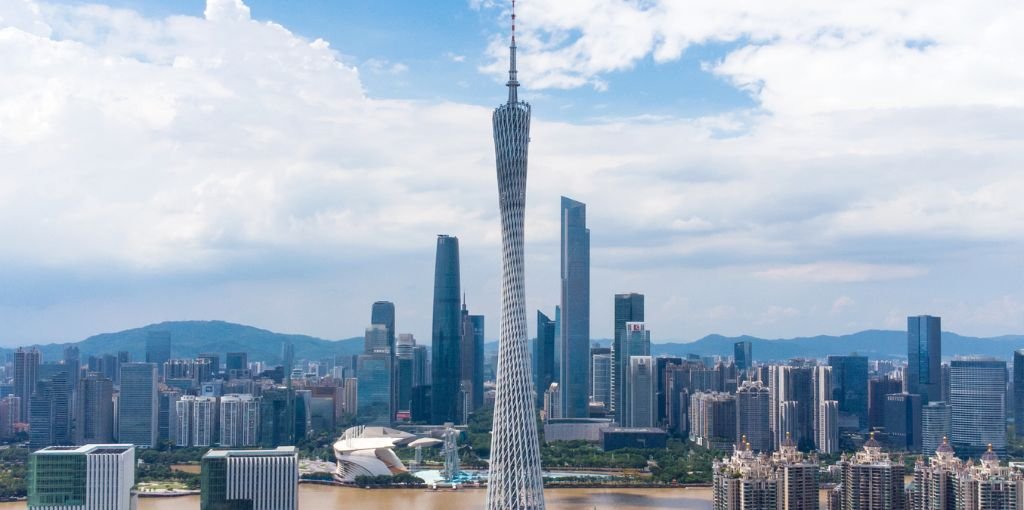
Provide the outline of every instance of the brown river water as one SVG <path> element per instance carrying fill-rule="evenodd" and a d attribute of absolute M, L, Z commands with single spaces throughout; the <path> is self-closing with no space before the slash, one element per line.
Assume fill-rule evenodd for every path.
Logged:
<path fill-rule="evenodd" d="M 299 510 L 363 509 L 430 510 L 457 510 L 484 507 L 486 490 L 480 489 L 469 489 L 456 492 L 448 491 L 394 490 L 370 490 L 303 484 L 300 488 Z M 590 510 L 595 509 L 636 510 L 686 509 L 701 510 L 711 509 L 711 490 L 706 488 L 684 489 L 550 489 L 545 491 L 546 506 L 548 510 Z M 139 510 L 199 510 L 199 500 L 197 496 L 168 498 L 140 498 Z M 0 510 L 26 509 L 25 503 L 0 503 Z"/>

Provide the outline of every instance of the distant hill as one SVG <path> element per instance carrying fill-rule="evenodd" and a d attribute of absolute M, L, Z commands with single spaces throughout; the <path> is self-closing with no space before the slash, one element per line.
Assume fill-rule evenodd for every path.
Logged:
<path fill-rule="evenodd" d="M 73 344 L 78 346 L 83 360 L 91 355 L 129 351 L 133 360 L 145 360 L 145 341 L 149 331 L 166 331 L 172 335 L 172 358 L 193 357 L 204 352 L 221 353 L 223 362 L 225 352 L 248 351 L 250 360 L 264 361 L 273 364 L 281 362 L 282 344 L 290 340 L 294 346 L 296 358 L 314 360 L 361 353 L 363 348 L 363 341 L 361 337 L 338 340 L 328 340 L 305 335 L 283 334 L 244 325 L 220 321 L 179 321 L 161 323 L 114 333 L 106 333 L 90 337 L 82 341 L 63 344 L 38 345 L 45 361 L 62 359 L 64 347 Z"/>
<path fill-rule="evenodd" d="M 342 355 L 360 354 L 363 348 L 363 337 L 332 340 L 303 335 L 278 333 L 249 326 L 221 321 L 178 321 L 149 325 L 144 327 L 93 336 L 79 342 L 39 345 L 44 361 L 61 359 L 64 347 L 73 344 L 78 346 L 83 359 L 90 355 L 130 351 L 133 360 L 145 360 L 145 338 L 150 331 L 166 331 L 172 335 L 172 357 L 193 357 L 204 352 L 223 353 L 235 351 L 248 351 L 250 359 L 276 364 L 281 362 L 281 347 L 287 340 L 293 343 L 297 359 L 317 360 Z M 711 335 L 692 342 L 653 343 L 652 354 L 659 355 L 683 356 L 687 354 L 728 356 L 733 354 L 733 343 L 743 340 L 752 341 L 755 361 L 783 360 L 796 357 L 823 358 L 831 354 L 857 353 L 873 358 L 906 358 L 906 335 L 904 331 L 869 330 L 842 336 L 821 336 L 785 339 L 764 339 L 750 336 L 730 337 Z M 950 332 L 943 332 L 943 358 L 959 355 L 982 355 L 1011 359 L 1013 350 L 1024 348 L 1024 335 L 1011 335 L 989 338 L 966 337 Z M 488 342 L 485 351 L 495 354 L 497 342 Z M 606 339 L 594 339 L 599 345 L 608 346 L 611 342 Z M 0 353 L 8 353 L 13 349 L 0 349 Z"/>
<path fill-rule="evenodd" d="M 907 358 L 907 335 L 906 331 L 868 330 L 848 335 L 836 336 L 821 336 L 787 339 L 764 339 L 750 336 L 726 337 L 719 335 L 710 335 L 691 343 L 661 343 L 652 345 L 652 353 L 679 356 L 691 353 L 702 355 L 732 355 L 733 344 L 738 341 L 751 341 L 755 360 L 781 360 L 798 357 L 813 358 L 823 358 L 831 354 L 843 354 L 856 353 L 873 359 L 886 358 Z M 966 337 L 950 332 L 942 332 L 942 354 L 944 358 L 962 355 L 982 355 L 1010 359 L 1014 350 L 1024 347 L 1024 335 L 1011 335 L 989 338 Z"/>
<path fill-rule="evenodd" d="M 674 341 L 652 344 L 652 355 L 686 356 L 686 354 L 731 356 L 736 341 L 751 341 L 754 359 L 760 361 L 783 360 L 800 357 L 821 359 L 829 355 L 856 353 L 874 359 L 907 358 L 907 337 L 905 331 L 880 330 L 868 330 L 841 336 L 820 336 L 783 339 L 765 339 L 751 336 L 727 337 L 720 335 L 709 335 L 692 342 L 682 342 Z M 968 337 L 950 332 L 943 332 L 943 358 L 949 358 L 960 355 L 983 355 L 1009 360 L 1014 350 L 1024 348 L 1024 335 L 1010 335 L 987 338 Z M 604 347 L 610 346 L 611 341 L 607 339 L 596 339 L 592 341 Z M 487 344 L 487 351 L 497 351 L 497 342 Z"/>

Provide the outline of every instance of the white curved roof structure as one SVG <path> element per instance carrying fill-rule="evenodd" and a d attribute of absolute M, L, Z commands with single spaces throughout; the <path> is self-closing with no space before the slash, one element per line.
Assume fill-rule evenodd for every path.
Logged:
<path fill-rule="evenodd" d="M 416 440 L 416 436 L 398 430 L 385 427 L 374 427 L 357 426 L 348 429 L 334 445 L 337 467 L 334 476 L 340 482 L 353 483 L 358 476 L 392 475 L 409 471 L 393 452 L 392 447 L 404 446 Z"/>

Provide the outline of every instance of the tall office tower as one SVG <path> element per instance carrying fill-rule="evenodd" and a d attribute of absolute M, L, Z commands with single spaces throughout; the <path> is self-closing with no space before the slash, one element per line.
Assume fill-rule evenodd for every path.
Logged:
<path fill-rule="evenodd" d="M 880 376 L 882 377 L 870 379 L 868 388 L 869 400 L 869 428 L 885 427 L 885 404 L 888 395 L 902 392 L 902 381 L 888 376 Z"/>
<path fill-rule="evenodd" d="M 863 510 L 870 509 L 905 510 L 904 482 L 905 469 L 902 461 L 890 458 L 889 454 L 882 452 L 882 448 L 873 435 L 865 444 L 863 450 L 843 459 L 839 463 L 841 473 L 840 490 L 841 510 Z"/>
<path fill-rule="evenodd" d="M 389 350 L 394 351 L 396 339 L 395 322 L 395 307 L 392 302 L 384 301 L 378 301 L 373 303 L 371 311 L 371 325 L 380 325 L 385 327 L 387 331 L 385 341 L 385 345 Z"/>
<path fill-rule="evenodd" d="M 161 444 L 167 442 L 176 443 L 177 439 L 175 435 L 177 423 L 177 410 L 176 403 L 182 397 L 182 393 L 176 389 L 164 389 L 159 391 L 158 396 L 158 408 L 157 429 L 158 443 Z"/>
<path fill-rule="evenodd" d="M 537 408 L 543 408 L 543 395 L 553 382 L 555 382 L 555 355 L 556 339 L 555 322 L 538 309 L 537 314 L 537 339 L 534 345 L 535 381 L 535 388 L 537 399 Z"/>
<path fill-rule="evenodd" d="M 1006 509 L 1019 510 L 1024 506 L 1024 473 L 1015 468 L 1001 466 L 999 457 L 990 447 L 981 457 L 979 465 L 969 465 L 958 474 L 956 494 L 956 508 L 968 510 Z"/>
<path fill-rule="evenodd" d="M 416 346 L 416 342 L 413 334 L 399 334 L 396 343 L 396 350 L 395 361 L 397 365 L 396 373 L 395 390 L 397 397 L 396 412 L 410 411 L 411 407 L 412 394 L 412 390 L 414 383 L 414 354 Z"/>
<path fill-rule="evenodd" d="M 131 503 L 131 491 L 135 483 L 135 449 L 132 445 L 92 444 L 75 448 L 53 447 L 34 452 L 29 456 L 28 469 L 28 508 L 52 510 L 129 510 L 134 507 Z"/>
<path fill-rule="evenodd" d="M 952 409 L 950 405 L 944 402 L 932 402 L 922 408 L 921 417 L 921 446 L 923 455 L 932 455 L 936 453 L 938 447 L 951 436 L 951 425 Z"/>
<path fill-rule="evenodd" d="M 715 461 L 713 465 L 713 509 L 718 510 L 757 510 L 782 508 L 779 505 L 779 480 L 776 472 L 767 457 L 754 455 L 748 444 L 736 444 L 735 450 L 731 458 Z"/>
<path fill-rule="evenodd" d="M 22 404 L 18 421 L 27 424 L 29 420 L 29 405 L 30 399 L 35 390 L 38 377 L 38 368 L 41 362 L 41 353 L 35 348 L 25 348 L 19 347 L 15 353 L 14 382 L 14 395 L 20 398 Z"/>
<path fill-rule="evenodd" d="M 460 385 L 466 389 L 469 406 L 466 410 L 468 414 L 483 406 L 484 333 L 485 317 L 481 315 L 470 315 L 463 303 L 462 320 L 461 361 L 461 378 Z"/>
<path fill-rule="evenodd" d="M 370 354 L 374 353 L 389 354 L 390 352 L 388 334 L 388 330 L 385 325 L 374 324 L 366 328 L 364 336 L 364 354 Z"/>
<path fill-rule="evenodd" d="M 832 383 L 831 366 L 815 366 L 813 369 L 812 380 L 814 396 L 812 405 L 814 411 L 812 432 L 815 448 L 821 452 L 825 451 L 821 441 L 828 441 L 831 437 L 831 429 L 821 429 L 822 426 L 838 426 L 838 413 L 831 421 L 826 417 L 821 417 L 821 412 L 829 408 L 821 406 L 823 403 L 832 400 Z M 839 438 L 836 437 L 836 444 Z"/>
<path fill-rule="evenodd" d="M 670 415 L 671 409 L 678 409 L 678 402 L 680 387 L 672 388 L 670 384 L 673 380 L 669 373 L 676 367 L 683 366 L 683 359 L 679 357 L 660 356 L 655 359 L 656 395 L 656 413 L 655 420 L 656 426 L 668 429 L 671 423 L 675 422 Z"/>
<path fill-rule="evenodd" d="M 921 435 L 922 429 L 922 408 L 920 395 L 904 393 L 887 394 L 885 408 L 885 426 L 887 441 L 891 449 L 898 451 L 920 452 L 922 447 Z"/>
<path fill-rule="evenodd" d="M 63 363 L 67 366 L 69 377 L 68 382 L 73 392 L 77 390 L 80 377 L 81 377 L 81 358 L 79 348 L 74 345 L 69 345 L 63 349 Z"/>
<path fill-rule="evenodd" d="M 30 399 L 30 416 L 29 420 L 30 430 L 30 449 L 36 450 L 50 446 L 72 444 L 71 405 L 71 396 L 66 372 L 59 372 L 48 378 L 44 378 L 37 382 L 36 390 Z"/>
<path fill-rule="evenodd" d="M 631 387 L 633 382 L 631 378 L 631 359 L 635 356 L 650 356 L 650 332 L 646 330 L 644 323 L 636 322 L 628 322 L 626 326 L 626 333 L 623 339 L 621 353 L 622 359 L 626 364 L 621 384 L 622 390 L 622 399 L 619 406 L 622 410 L 618 414 L 617 419 L 620 423 L 627 424 L 630 419 L 628 415 L 632 405 L 629 401 L 632 394 Z"/>
<path fill-rule="evenodd" d="M 941 371 L 942 401 L 949 403 L 950 399 L 950 380 L 951 368 L 950 363 L 943 363 L 941 367 Z"/>
<path fill-rule="evenodd" d="M 89 372 L 80 380 L 75 409 L 75 443 L 81 445 L 90 444 L 113 443 L 113 429 L 113 381 L 97 373 Z"/>
<path fill-rule="evenodd" d="M 736 392 L 737 420 L 737 427 L 736 436 L 737 440 L 744 437 L 752 450 L 759 452 L 772 452 L 772 437 L 769 425 L 769 415 L 770 393 L 768 388 L 758 381 L 744 381 Z"/>
<path fill-rule="evenodd" d="M 259 415 L 260 421 L 259 432 L 260 436 L 259 445 L 264 448 L 275 448 L 295 443 L 295 416 L 292 390 L 286 387 L 275 387 L 262 390 Z"/>
<path fill-rule="evenodd" d="M 298 510 L 298 455 L 293 445 L 269 450 L 211 450 L 203 456 L 201 463 L 201 509 L 211 509 L 243 508 L 255 510 Z"/>
<path fill-rule="evenodd" d="M 631 356 L 628 377 L 628 396 L 626 400 L 626 421 L 623 425 L 627 427 L 645 428 L 654 427 L 656 410 L 655 393 L 655 375 L 654 358 L 648 356 Z"/>
<path fill-rule="evenodd" d="M 260 399 L 249 394 L 234 394 L 221 397 L 220 402 L 220 419 L 219 444 L 224 447 L 234 447 L 253 446 L 259 443 L 258 429 L 259 423 Z"/>
<path fill-rule="evenodd" d="M 220 361 L 220 355 L 216 353 L 201 353 L 196 356 L 196 362 L 200 365 L 199 369 L 200 373 L 198 374 L 200 383 L 208 382 L 219 376 L 221 368 Z"/>
<path fill-rule="evenodd" d="M 690 396 L 689 413 L 690 440 L 698 445 L 706 448 L 727 451 L 736 443 L 736 421 L 737 417 L 736 396 L 731 394 L 714 392 L 696 392 Z"/>
<path fill-rule="evenodd" d="M 292 375 L 295 362 L 295 355 L 294 344 L 289 340 L 282 343 L 282 360 L 283 382 L 290 390 L 292 383 Z"/>
<path fill-rule="evenodd" d="M 868 379 L 867 360 L 866 356 L 849 355 L 847 356 L 828 356 L 828 364 L 832 367 L 834 400 L 839 401 L 840 421 L 840 430 L 865 430 L 868 425 Z"/>
<path fill-rule="evenodd" d="M 823 454 L 833 454 L 839 452 L 839 430 L 838 423 L 839 419 L 838 402 L 834 400 L 825 400 L 818 403 L 817 422 L 815 429 L 815 442 L 817 450 Z"/>
<path fill-rule="evenodd" d="M 10 439 L 14 437 L 16 428 L 15 425 L 19 420 L 21 404 L 21 399 L 13 394 L 8 395 L 0 398 L 0 439 Z"/>
<path fill-rule="evenodd" d="M 743 373 L 753 367 L 752 352 L 752 342 L 748 341 L 739 341 L 734 344 L 734 357 L 737 369 Z"/>
<path fill-rule="evenodd" d="M 533 384 L 528 346 L 525 305 L 524 222 L 530 111 L 530 104 L 518 101 L 515 57 L 514 30 L 510 53 L 509 101 L 494 111 L 493 124 L 502 229 L 502 304 L 491 451 L 490 478 L 487 489 L 486 510 L 544 510 L 544 502 L 538 434 L 534 409 Z M 586 377 L 582 380 L 583 407 L 586 411 Z M 589 348 L 589 339 L 584 338 L 584 358 Z"/>
<path fill-rule="evenodd" d="M 780 445 L 788 431 L 801 450 L 809 450 L 813 448 L 816 413 L 815 378 L 817 366 L 794 366 L 772 365 L 769 369 L 769 387 L 771 399 L 770 412 L 770 423 L 775 445 Z M 787 415 L 781 415 L 784 409 Z"/>
<path fill-rule="evenodd" d="M 562 345 L 563 341 L 562 336 L 562 314 L 560 305 L 556 305 L 554 312 L 555 338 L 553 382 L 560 382 L 561 378 L 561 373 Z"/>
<path fill-rule="evenodd" d="M 385 353 L 359 355 L 358 361 L 358 410 L 356 416 L 358 422 L 365 424 L 384 426 L 390 426 L 394 415 L 391 405 L 391 381 L 390 356 Z"/>
<path fill-rule="evenodd" d="M 586 225 L 586 205 L 563 196 L 561 200 L 561 290 L 562 332 L 560 383 L 562 394 L 562 409 L 564 418 L 585 418 L 589 416 L 588 393 L 589 386 L 590 310 L 590 232 Z M 622 359 L 624 373 L 628 368 L 628 356 Z"/>
<path fill-rule="evenodd" d="M 294 391 L 293 401 L 294 417 L 295 424 L 293 431 L 297 442 L 309 436 L 311 430 L 312 412 L 312 390 L 304 389 Z M 393 416 L 393 409 L 390 414 Z"/>
<path fill-rule="evenodd" d="M 159 412 L 157 370 L 153 363 L 124 363 L 120 365 L 121 383 L 117 414 L 119 442 L 145 448 L 157 446 L 158 438 L 158 416 Z"/>
<path fill-rule="evenodd" d="M 1019 349 L 1014 352 L 1013 363 L 1013 384 L 1014 406 L 1014 414 L 1015 432 L 1018 437 L 1024 438 L 1024 349 Z"/>
<path fill-rule="evenodd" d="M 594 353 L 594 351 L 602 350 L 609 351 L 605 348 L 592 348 L 591 365 L 591 374 L 592 380 L 591 391 L 593 404 L 599 404 L 606 411 L 610 403 L 610 393 L 611 387 L 610 382 L 612 369 L 611 352 Z"/>
<path fill-rule="evenodd" d="M 615 413 L 615 418 L 622 420 L 617 408 L 623 397 L 623 387 L 625 376 L 625 370 L 628 363 L 628 354 L 624 354 L 626 333 L 626 324 L 630 322 L 644 322 L 644 295 L 637 293 L 627 293 L 625 294 L 616 294 L 614 298 L 614 334 L 611 349 L 613 368 L 610 382 L 612 389 L 609 410 Z"/>
<path fill-rule="evenodd" d="M 908 510 L 956 510 L 956 498 L 957 476 L 963 467 L 963 463 L 957 459 L 947 440 L 943 440 L 934 450 L 927 462 L 923 456 L 916 461 L 913 476 L 913 483 L 909 486 Z"/>
<path fill-rule="evenodd" d="M 905 380 L 907 393 L 920 395 L 924 404 L 934 401 L 942 401 L 941 371 L 941 318 L 923 315 L 907 317 L 908 347 L 908 362 Z"/>
<path fill-rule="evenodd" d="M 951 386 L 952 428 L 951 440 L 953 447 L 960 456 L 976 458 L 987 450 L 987 445 L 992 445 L 997 455 L 1005 456 L 1007 443 L 1005 418 L 1006 414 L 1005 402 L 1007 381 L 1006 362 L 992 358 L 957 358 L 951 362 Z"/>
<path fill-rule="evenodd" d="M 162 371 L 165 363 L 171 359 L 171 336 L 170 332 L 162 331 L 149 331 L 147 334 L 145 350 L 145 359 L 146 363 L 154 363 L 160 376 L 164 376 Z"/>
<path fill-rule="evenodd" d="M 437 241 L 433 303 L 432 348 L 432 376 L 431 423 L 440 424 L 448 422 L 458 422 L 458 397 L 460 389 L 461 363 L 460 276 L 458 238 L 439 234 Z M 361 388 L 360 399 L 365 398 Z"/>
<path fill-rule="evenodd" d="M 225 367 L 229 377 L 234 377 L 235 375 L 242 374 L 248 369 L 248 356 L 247 352 L 228 352 L 226 355 L 226 363 Z"/>

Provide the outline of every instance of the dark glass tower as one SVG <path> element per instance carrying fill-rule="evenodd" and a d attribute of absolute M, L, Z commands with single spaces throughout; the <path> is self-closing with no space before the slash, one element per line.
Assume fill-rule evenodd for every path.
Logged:
<path fill-rule="evenodd" d="M 147 333 L 146 343 L 145 360 L 146 363 L 153 363 L 156 367 L 158 374 L 163 377 L 164 363 L 171 359 L 171 333 L 164 331 L 151 331 Z"/>
<path fill-rule="evenodd" d="M 538 309 L 537 314 L 537 337 L 534 347 L 535 377 L 536 405 L 538 409 L 543 406 L 543 394 L 554 380 L 555 354 L 555 322 Z"/>
<path fill-rule="evenodd" d="M 867 356 L 849 355 L 847 356 L 828 356 L 828 363 L 832 368 L 832 379 L 833 399 L 839 402 L 840 428 L 853 428 L 853 424 L 857 424 L 857 430 L 865 430 L 868 425 L 868 367 Z"/>
<path fill-rule="evenodd" d="M 614 298 L 614 335 L 611 349 L 613 360 L 613 369 L 610 376 L 611 392 L 611 410 L 620 424 L 624 418 L 620 404 L 624 401 L 624 392 L 625 379 L 629 363 L 628 355 L 625 355 L 626 322 L 644 322 L 644 294 L 628 293 L 626 294 L 616 294 Z"/>
<path fill-rule="evenodd" d="M 1018 438 L 1024 437 L 1024 349 L 1019 349 L 1014 352 L 1013 361 L 1013 378 L 1014 412 L 1015 433 Z"/>
<path fill-rule="evenodd" d="M 449 422 L 458 423 L 458 398 L 460 386 L 461 366 L 461 358 L 460 345 L 461 341 L 460 280 L 458 238 L 439 234 L 437 241 L 434 287 L 432 338 L 432 381 L 431 422 L 437 424 Z"/>
<path fill-rule="evenodd" d="M 739 341 L 734 344 L 734 356 L 736 367 L 738 371 L 745 371 L 752 368 L 752 342 L 748 341 Z"/>
<path fill-rule="evenodd" d="M 942 400 L 941 335 L 941 317 L 923 316 L 907 317 L 908 345 L 908 362 L 906 378 L 907 393 L 920 395 L 924 404 Z"/>
<path fill-rule="evenodd" d="M 525 308 L 524 229 L 529 131 L 531 110 L 529 104 L 519 101 L 517 95 L 516 49 L 514 33 L 514 4 L 513 0 L 513 35 L 510 50 L 509 94 L 507 102 L 496 109 L 493 115 L 493 128 L 502 234 L 502 272 L 500 332 L 491 449 L 490 469 L 486 503 L 487 510 L 541 510 L 545 508 L 531 366 Z M 590 345 L 584 343 L 584 357 L 579 360 L 585 363 Z M 582 396 L 586 397 L 586 379 Z"/>
<path fill-rule="evenodd" d="M 469 396 L 469 408 L 466 412 L 472 412 L 483 406 L 484 335 L 485 317 L 481 315 L 471 315 L 463 304 L 462 318 L 461 375 L 462 383 Z"/>
<path fill-rule="evenodd" d="M 562 196 L 561 201 L 561 290 L 562 330 L 560 383 L 562 416 L 566 418 L 586 418 L 589 414 L 589 360 L 590 338 L 589 330 L 590 320 L 590 273 L 589 269 L 590 233 L 586 226 L 586 204 Z"/>

